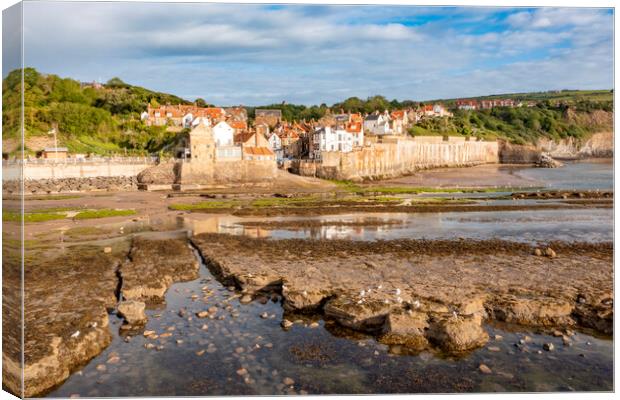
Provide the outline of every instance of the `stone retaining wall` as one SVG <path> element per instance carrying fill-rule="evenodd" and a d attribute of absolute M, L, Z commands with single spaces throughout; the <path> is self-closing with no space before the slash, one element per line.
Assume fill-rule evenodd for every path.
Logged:
<path fill-rule="evenodd" d="M 396 139 L 381 143 L 374 143 L 359 150 L 347 153 L 335 152 L 323 152 L 321 162 L 307 162 L 301 161 L 294 170 L 305 176 L 314 176 L 327 179 L 353 180 L 380 179 L 409 174 L 422 169 L 445 167 L 456 167 L 499 162 L 498 142 L 467 141 L 462 138 L 450 138 L 446 140 L 440 137 L 431 138 Z"/>
<path fill-rule="evenodd" d="M 137 178 L 134 176 L 126 176 L 124 177 L 99 177 L 77 178 L 47 179 L 30 180 L 28 179 L 24 181 L 24 194 L 36 194 L 59 193 L 91 191 L 124 191 L 137 189 Z M 12 180 L 10 181 L 3 181 L 3 193 L 10 194 L 19 194 L 19 180 Z"/>

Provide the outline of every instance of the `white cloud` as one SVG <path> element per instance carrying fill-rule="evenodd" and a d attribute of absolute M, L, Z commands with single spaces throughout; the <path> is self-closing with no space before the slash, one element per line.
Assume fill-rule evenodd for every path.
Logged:
<path fill-rule="evenodd" d="M 128 82 L 190 98 L 200 97 L 217 104 L 261 104 L 283 101 L 309 103 L 335 102 L 347 97 L 383 94 L 389 98 L 429 99 L 511 91 L 540 90 L 565 87 L 602 88 L 611 87 L 613 23 L 609 12 L 599 10 L 543 9 L 516 12 L 503 20 L 497 9 L 467 8 L 430 9 L 411 7 L 291 7 L 271 11 L 259 6 L 222 4 L 110 3 L 55 3 L 25 2 L 26 63 L 44 71 L 86 80 L 119 76 Z"/>

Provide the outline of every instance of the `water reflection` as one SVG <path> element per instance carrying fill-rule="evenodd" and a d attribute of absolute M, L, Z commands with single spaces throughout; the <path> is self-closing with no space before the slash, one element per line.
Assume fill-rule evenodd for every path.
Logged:
<path fill-rule="evenodd" d="M 311 217 L 302 219 L 297 217 L 280 217 L 256 219 L 231 216 L 193 214 L 179 218 L 183 226 L 194 234 L 207 233 L 221 233 L 259 238 L 288 239 L 292 238 L 313 239 L 385 240 L 406 238 L 417 239 L 447 239 L 462 238 L 483 239 L 500 238 L 513 241 L 530 242 L 550 240 L 575 241 L 613 241 L 612 209 L 593 209 L 575 210 L 568 210 L 517 211 L 485 212 L 408 213 L 374 213 Z"/>

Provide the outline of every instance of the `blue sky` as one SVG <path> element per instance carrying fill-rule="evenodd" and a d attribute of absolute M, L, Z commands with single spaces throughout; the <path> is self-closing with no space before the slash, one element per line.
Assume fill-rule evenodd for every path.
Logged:
<path fill-rule="evenodd" d="M 346 6 L 129 3 L 66 3 L 26 2 L 24 8 L 25 64 L 46 72 L 87 81 L 108 79 L 116 75 L 127 82 L 193 99 L 199 97 L 219 105 L 257 105 L 283 101 L 306 104 L 334 103 L 351 96 L 365 97 L 380 93 L 389 98 L 420 100 L 471 96 L 498 93 L 574 88 L 585 89 L 608 89 L 613 87 L 613 13 L 612 9 L 373 6 Z"/>

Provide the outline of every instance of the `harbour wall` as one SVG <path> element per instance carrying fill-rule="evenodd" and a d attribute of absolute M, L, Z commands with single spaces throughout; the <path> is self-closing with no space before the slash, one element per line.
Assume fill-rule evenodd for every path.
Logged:
<path fill-rule="evenodd" d="M 349 180 L 353 181 L 382 179 L 409 174 L 422 169 L 445 167 L 460 167 L 499 162 L 499 147 L 497 141 L 469 141 L 459 137 L 450 137 L 446 138 L 429 136 L 430 137 L 400 138 L 392 138 L 384 139 L 380 142 L 372 143 L 354 151 L 346 153 L 336 152 L 323 152 L 321 161 L 300 161 L 292 165 L 292 170 L 304 176 L 313 176 L 326 179 Z"/>

